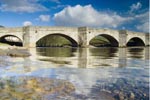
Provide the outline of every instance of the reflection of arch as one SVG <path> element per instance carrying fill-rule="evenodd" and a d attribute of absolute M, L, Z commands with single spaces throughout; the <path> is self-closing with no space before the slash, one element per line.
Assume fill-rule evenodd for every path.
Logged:
<path fill-rule="evenodd" d="M 127 46 L 145 46 L 145 44 L 143 40 L 138 37 L 134 37 L 132 38 L 127 42 Z"/>
<path fill-rule="evenodd" d="M 140 47 L 134 48 L 136 47 L 132 48 L 128 48 L 128 53 L 131 54 L 127 57 L 134 58 L 138 58 L 139 59 L 145 57 L 143 56 L 144 54 L 144 48 L 143 47 L 139 48 Z"/>
<path fill-rule="evenodd" d="M 117 52 L 118 52 L 118 49 L 116 48 L 107 48 L 103 47 L 105 48 L 91 48 L 89 49 L 92 56 L 97 56 L 105 58 L 110 58 L 108 57 L 112 58 L 110 57 L 115 57 Z"/>
<path fill-rule="evenodd" d="M 77 49 L 75 48 L 63 48 L 55 47 L 57 48 L 53 47 L 55 48 L 37 48 L 36 50 L 38 53 L 38 55 L 52 57 L 72 57 L 75 55 L 72 53 L 76 52 Z"/>
<path fill-rule="evenodd" d="M 2 43 L 6 43 L 10 45 L 23 46 L 22 41 L 20 38 L 14 35 L 5 35 L 0 37 L 0 42 Z"/>
<path fill-rule="evenodd" d="M 117 40 L 115 39 L 116 38 L 110 35 L 105 34 L 101 34 L 94 37 L 94 38 L 98 36 L 100 36 L 106 38 L 109 42 L 109 46 L 116 47 L 118 47 L 118 43 L 119 44 Z M 90 42 L 92 40 L 91 38 Z M 106 44 L 106 46 L 107 46 L 107 45 Z"/>
<path fill-rule="evenodd" d="M 78 46 L 78 44 L 74 39 L 69 36 L 63 34 L 57 33 L 53 33 L 55 34 L 50 34 L 43 37 L 36 41 L 36 44 L 38 47 L 38 43 L 41 41 L 43 41 L 41 40 L 47 37 L 54 36 L 59 36 L 63 37 L 71 42 L 71 46 L 76 47 Z"/>

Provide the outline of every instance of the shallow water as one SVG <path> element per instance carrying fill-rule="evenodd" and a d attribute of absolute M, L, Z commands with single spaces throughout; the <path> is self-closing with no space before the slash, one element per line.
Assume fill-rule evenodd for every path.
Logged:
<path fill-rule="evenodd" d="M 13 78 L 18 80 L 22 77 L 30 77 L 56 79 L 64 80 L 69 82 L 74 85 L 75 91 L 71 92 L 67 95 L 54 95 L 54 94 L 47 99 L 40 99 L 43 100 L 100 100 L 126 100 L 124 99 L 131 100 L 149 100 L 149 48 L 137 47 L 132 48 L 76 48 L 34 48 L 30 49 L 32 57 L 22 58 L 0 57 L 0 74 L 1 80 L 11 79 Z M 3 94 L 6 100 L 9 100 L 10 95 Z M 14 100 L 21 100 L 17 96 Z M 33 93 L 31 100 L 33 100 L 34 95 Z M 7 82 L 5 85 L 9 84 Z M 2 93 L 0 90 L 0 95 Z"/>

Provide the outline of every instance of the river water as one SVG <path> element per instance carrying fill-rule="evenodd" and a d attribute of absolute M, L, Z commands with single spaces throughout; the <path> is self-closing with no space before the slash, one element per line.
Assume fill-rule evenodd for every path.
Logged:
<path fill-rule="evenodd" d="M 16 79 L 14 80 L 20 79 L 17 77 L 30 77 L 43 78 L 56 79 L 65 80 L 71 83 L 75 88 L 75 90 L 69 94 L 64 96 L 62 95 L 56 95 L 56 93 L 47 98 L 39 99 L 40 100 L 149 100 L 149 59 L 149 47 L 141 47 L 119 48 L 106 48 L 101 48 L 31 48 L 30 51 L 32 56 L 25 58 L 13 58 L 5 56 L 0 56 L 0 90 L 0 96 L 2 100 L 22 100 L 24 99 L 19 99 L 18 95 L 12 99 L 12 96 L 8 89 L 6 89 L 7 85 L 5 87 L 6 90 L 2 91 L 2 82 L 7 79 Z M 33 96 L 28 100 L 33 100 Z M 10 88 L 11 84 L 9 87 Z M 18 87 L 13 87 L 16 88 Z"/>

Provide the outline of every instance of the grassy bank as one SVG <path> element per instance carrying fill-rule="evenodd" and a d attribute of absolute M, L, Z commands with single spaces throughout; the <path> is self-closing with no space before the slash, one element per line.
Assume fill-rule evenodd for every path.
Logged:
<path fill-rule="evenodd" d="M 0 43 L 0 46 L 11 46 L 8 44 L 4 43 Z"/>
<path fill-rule="evenodd" d="M 100 46 L 109 45 L 109 40 L 108 40 L 105 38 L 101 36 L 98 36 L 94 38 L 90 41 L 90 45 L 97 46 L 95 47 Z"/>

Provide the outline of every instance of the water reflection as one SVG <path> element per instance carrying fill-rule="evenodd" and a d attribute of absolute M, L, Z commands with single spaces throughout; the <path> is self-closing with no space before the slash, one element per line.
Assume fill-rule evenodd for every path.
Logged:
<path fill-rule="evenodd" d="M 143 58 L 144 54 L 143 50 L 144 52 L 144 48 L 129 48 L 128 50 L 129 54 L 128 57 L 131 58 Z"/>
<path fill-rule="evenodd" d="M 91 56 L 98 56 L 102 58 L 107 59 L 118 56 L 115 54 L 118 52 L 118 48 L 108 48 L 110 47 L 106 48 L 105 47 L 103 48 L 91 48 L 89 49 L 91 54 Z"/>
<path fill-rule="evenodd" d="M 149 51 L 148 53 L 149 48 L 143 48 L 137 47 L 139 48 L 38 48 L 37 51 L 40 56 L 44 56 L 42 58 L 38 58 L 43 61 L 48 61 L 57 64 L 61 64 L 66 66 L 70 65 L 74 66 L 78 66 L 78 68 L 87 68 L 104 67 L 110 66 L 113 67 L 123 67 L 128 66 L 127 60 L 130 59 L 142 59 L 144 60 L 149 59 Z M 44 57 L 48 57 L 46 58 L 44 58 Z"/>
<path fill-rule="evenodd" d="M 52 100 L 68 100 L 66 99 L 73 100 L 118 100 L 121 98 L 129 100 L 131 99 L 136 100 L 149 100 L 148 88 L 149 90 L 149 48 L 143 48 L 137 47 L 139 48 L 36 48 L 38 49 L 33 48 L 30 50 L 32 55 L 35 55 L 28 58 L 14 58 L 2 57 L 7 59 L 8 64 L 10 62 L 12 66 L 5 64 L 1 63 L 0 70 L 0 78 L 3 79 L 15 77 L 16 81 L 21 79 L 27 81 L 29 80 L 21 77 L 27 77 L 39 79 L 59 79 L 67 81 L 73 84 L 75 91 L 67 96 L 62 95 L 57 98 L 54 93 Z M 1 90 L 2 95 L 6 94 L 9 99 L 11 96 L 7 94 L 9 91 Z M 35 90 L 32 96 L 37 96 Z M 39 89 L 32 85 L 34 90 Z M 47 84 L 48 82 L 41 81 Z M 12 88 L 7 89 L 12 91 Z M 18 86 L 21 88 L 23 85 Z M 58 85 L 57 83 L 53 85 Z M 20 92 L 21 94 L 25 92 Z M 44 100 L 49 100 L 48 98 Z"/>
<path fill-rule="evenodd" d="M 62 48 L 58 47 L 54 47 L 52 48 L 38 48 L 36 49 L 39 54 L 39 55 L 51 57 L 70 57 L 74 56 L 73 53 L 74 52 L 76 52 L 76 49 L 74 48 Z"/>

